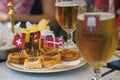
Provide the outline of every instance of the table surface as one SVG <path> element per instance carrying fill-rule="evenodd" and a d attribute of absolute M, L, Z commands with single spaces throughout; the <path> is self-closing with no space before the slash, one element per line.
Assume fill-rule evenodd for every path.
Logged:
<path fill-rule="evenodd" d="M 9 68 L 6 64 L 6 62 L 0 62 L 0 80 L 91 80 L 92 77 L 94 77 L 94 73 L 92 68 L 87 64 L 84 65 L 75 69 L 70 70 L 66 71 L 51 73 L 29 73 L 17 71 Z M 120 80 L 120 71 L 116 70 L 113 70 L 109 68 L 103 67 L 101 68 L 101 72 L 104 76 L 103 75 L 103 80 Z M 116 60 L 120 59 L 120 56 L 119 58 L 115 56 L 113 56 L 111 60 L 113 60 L 111 61 L 118 59 Z"/>
<path fill-rule="evenodd" d="M 87 64 L 84 65 L 84 66 L 71 70 L 61 72 L 51 73 L 28 73 L 16 71 L 12 69 L 11 69 L 8 67 L 7 66 L 5 62 L 1 62 L 0 65 L 0 80 L 90 80 L 94 75 L 92 68 Z M 102 68 L 102 72 L 100 73 L 104 73 L 112 69 L 106 68 Z M 114 74 L 109 75 L 111 74 L 108 75 L 102 78 L 107 78 L 111 76 L 111 75 L 114 76 Z M 116 80 L 120 80 L 120 79 L 114 79 Z"/>
<path fill-rule="evenodd" d="M 0 80 L 91 80 L 91 79 L 94 75 L 94 73 L 91 67 L 87 64 L 81 67 L 71 70 L 61 72 L 51 73 L 40 73 L 42 74 L 38 73 L 28 73 L 16 71 L 12 69 L 11 69 L 8 67 L 7 66 L 5 62 L 1 62 L 0 65 Z M 103 77 L 103 80 L 120 80 L 120 71 L 115 70 L 108 74 Z M 104 74 L 109 73 L 107 72 L 111 71 L 111 69 L 103 67 L 102 66 L 102 70 L 101 73 Z"/>

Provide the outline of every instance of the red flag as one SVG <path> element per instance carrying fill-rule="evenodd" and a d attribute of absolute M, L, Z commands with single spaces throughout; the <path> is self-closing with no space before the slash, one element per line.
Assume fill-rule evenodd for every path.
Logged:
<path fill-rule="evenodd" d="M 46 36 L 41 36 L 41 39 L 43 43 L 42 42 L 42 47 L 45 43 L 46 45 Z"/>
<path fill-rule="evenodd" d="M 29 42 L 30 40 L 30 33 L 22 33 L 22 39 L 25 39 L 25 42 Z"/>
<path fill-rule="evenodd" d="M 47 38 L 52 38 L 52 35 L 48 35 L 44 36 L 42 35 L 40 36 L 41 40 L 41 43 L 40 44 L 41 48 L 45 46 L 44 45 L 48 44 L 46 42 Z"/>
<path fill-rule="evenodd" d="M 44 45 L 44 39 L 39 39 L 39 43 L 38 46 L 39 44 L 39 49 L 44 47 L 45 43 Z"/>
<path fill-rule="evenodd" d="M 52 38 L 52 35 L 47 35 L 45 36 L 41 35 L 42 42 L 45 43 L 42 45 L 46 44 L 47 37 L 48 38 Z"/>
<path fill-rule="evenodd" d="M 40 39 L 40 34 L 41 36 L 40 31 L 38 31 L 33 33 L 32 32 L 32 36 L 33 40 Z"/>
<path fill-rule="evenodd" d="M 13 40 L 12 44 L 20 48 L 24 48 L 25 44 L 25 39 L 18 37 L 20 36 L 15 35 Z"/>
<path fill-rule="evenodd" d="M 46 42 L 49 47 L 54 47 L 58 48 L 59 46 L 59 39 L 55 38 L 48 38 L 47 37 Z"/>
<path fill-rule="evenodd" d="M 59 41 L 59 45 L 63 45 L 64 43 L 64 41 L 63 36 L 58 37 L 57 38 Z"/>

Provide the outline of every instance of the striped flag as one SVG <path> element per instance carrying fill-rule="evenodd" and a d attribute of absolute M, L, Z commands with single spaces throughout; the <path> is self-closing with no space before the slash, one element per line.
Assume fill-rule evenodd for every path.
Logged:
<path fill-rule="evenodd" d="M 24 41 L 27 42 L 33 41 L 33 43 L 35 39 L 36 40 L 40 39 L 41 34 L 40 31 L 36 31 L 38 32 L 28 33 L 22 33 L 22 38 L 26 40 Z"/>
<path fill-rule="evenodd" d="M 52 38 L 52 35 L 49 35 L 45 36 L 41 35 L 40 37 L 39 44 L 41 48 L 45 47 L 43 46 L 47 44 L 46 40 L 48 39 L 46 38 Z"/>
<path fill-rule="evenodd" d="M 55 38 L 47 38 L 46 41 L 46 45 L 47 43 L 48 47 L 53 47 L 58 48 L 59 46 L 59 39 Z"/>
<path fill-rule="evenodd" d="M 25 42 L 30 42 L 30 33 L 22 33 L 22 39 L 25 39 Z"/>

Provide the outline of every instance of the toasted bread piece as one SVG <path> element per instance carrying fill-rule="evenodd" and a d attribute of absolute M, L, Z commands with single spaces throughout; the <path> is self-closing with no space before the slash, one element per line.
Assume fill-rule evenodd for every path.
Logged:
<path fill-rule="evenodd" d="M 40 56 L 38 57 L 30 57 L 27 59 L 25 59 L 24 66 L 25 69 L 38 69 L 42 68 L 41 57 Z"/>
<path fill-rule="evenodd" d="M 68 49 L 64 49 L 60 51 L 62 60 L 65 61 L 69 61 L 78 60 L 76 59 L 80 58 L 81 55 L 80 54 L 79 50 L 74 49 L 70 48 L 66 48 Z"/>
<path fill-rule="evenodd" d="M 7 61 L 13 63 L 20 64 L 24 64 L 25 59 L 29 58 L 28 57 L 26 53 L 24 52 L 21 53 L 17 52 L 13 52 L 15 53 L 10 53 L 8 56 L 8 57 Z"/>
<path fill-rule="evenodd" d="M 38 51 L 37 53 L 37 50 L 33 49 L 25 49 L 27 55 L 29 55 L 31 57 L 40 56 L 40 52 Z"/>
<path fill-rule="evenodd" d="M 52 67 L 54 65 L 61 63 L 61 55 L 59 54 L 52 56 L 43 55 L 42 57 L 42 61 L 43 67 L 48 68 Z"/>

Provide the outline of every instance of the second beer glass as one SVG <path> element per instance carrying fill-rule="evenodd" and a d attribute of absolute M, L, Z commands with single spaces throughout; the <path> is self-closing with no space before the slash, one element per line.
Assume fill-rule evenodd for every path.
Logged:
<path fill-rule="evenodd" d="M 74 48 L 75 46 L 74 42 L 72 41 L 73 39 L 73 32 L 76 28 L 77 17 L 78 13 L 78 1 L 76 0 L 56 0 L 55 7 L 56 5 L 56 9 L 55 13 L 56 19 L 61 28 L 68 34 L 68 39 L 66 44 L 64 44 L 64 47 L 69 47 Z"/>

